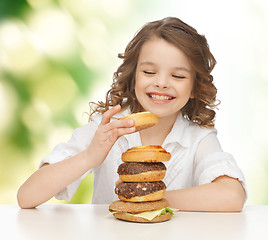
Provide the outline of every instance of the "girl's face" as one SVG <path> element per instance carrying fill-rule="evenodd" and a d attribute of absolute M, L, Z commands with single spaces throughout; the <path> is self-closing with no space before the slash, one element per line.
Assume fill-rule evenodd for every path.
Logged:
<path fill-rule="evenodd" d="M 194 97 L 192 93 L 193 85 L 193 72 L 189 61 L 186 55 L 178 48 L 166 41 L 160 38 L 154 38 L 144 43 L 141 49 L 137 65 L 136 74 L 135 93 L 137 99 L 145 111 L 149 111 L 161 117 L 176 117 L 178 112 L 185 106 L 189 99 Z"/>

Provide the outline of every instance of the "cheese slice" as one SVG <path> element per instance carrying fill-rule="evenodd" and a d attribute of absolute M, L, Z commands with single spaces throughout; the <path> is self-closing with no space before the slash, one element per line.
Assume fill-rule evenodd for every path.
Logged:
<path fill-rule="evenodd" d="M 178 209 L 170 208 L 162 208 L 162 209 L 151 211 L 144 212 L 136 214 L 126 213 L 125 214 L 137 217 L 140 217 L 146 219 L 150 221 L 157 216 L 160 216 L 162 212 L 166 209 L 170 209 L 172 212 L 175 211 L 179 211 Z M 114 213 L 119 213 L 115 211 L 110 212 L 113 214 Z"/>
<path fill-rule="evenodd" d="M 157 216 L 160 216 L 162 211 L 166 208 L 161 209 L 152 211 L 144 212 L 136 214 L 129 214 L 128 212 L 128 214 L 133 216 L 138 217 L 144 218 L 150 221 L 151 220 Z"/>

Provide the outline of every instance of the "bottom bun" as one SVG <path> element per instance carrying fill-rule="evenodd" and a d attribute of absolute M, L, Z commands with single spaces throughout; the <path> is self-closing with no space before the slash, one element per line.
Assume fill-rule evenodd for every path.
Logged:
<path fill-rule="evenodd" d="M 146 219 L 141 217 L 133 216 L 130 215 L 125 213 L 116 213 L 112 214 L 118 219 L 127 221 L 143 223 L 154 223 L 161 222 L 169 220 L 172 216 L 169 212 L 163 215 L 157 216 L 151 220 Z"/>

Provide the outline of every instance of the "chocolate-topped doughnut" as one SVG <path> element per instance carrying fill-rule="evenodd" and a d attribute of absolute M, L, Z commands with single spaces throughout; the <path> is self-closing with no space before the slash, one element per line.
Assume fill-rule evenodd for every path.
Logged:
<path fill-rule="evenodd" d="M 129 162 L 127 163 L 123 163 L 118 167 L 118 171 L 117 172 L 119 175 L 119 177 L 122 181 L 127 182 L 149 182 L 160 181 L 164 179 L 166 172 L 166 167 L 162 162 L 152 163 L 141 163 Z"/>
<path fill-rule="evenodd" d="M 161 181 L 157 181 L 159 182 L 123 182 L 118 184 L 115 189 L 115 192 L 120 200 L 131 202 L 135 202 L 154 201 L 159 200 L 163 198 L 165 193 L 166 187 L 165 183 Z"/>

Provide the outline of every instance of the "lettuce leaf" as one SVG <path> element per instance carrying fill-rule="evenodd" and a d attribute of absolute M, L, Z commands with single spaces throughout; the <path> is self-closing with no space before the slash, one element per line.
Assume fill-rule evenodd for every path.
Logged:
<path fill-rule="evenodd" d="M 171 215 L 174 215 L 173 211 L 171 211 L 173 210 L 167 207 L 165 208 L 164 208 L 158 216 L 163 215 L 169 212 Z"/>

